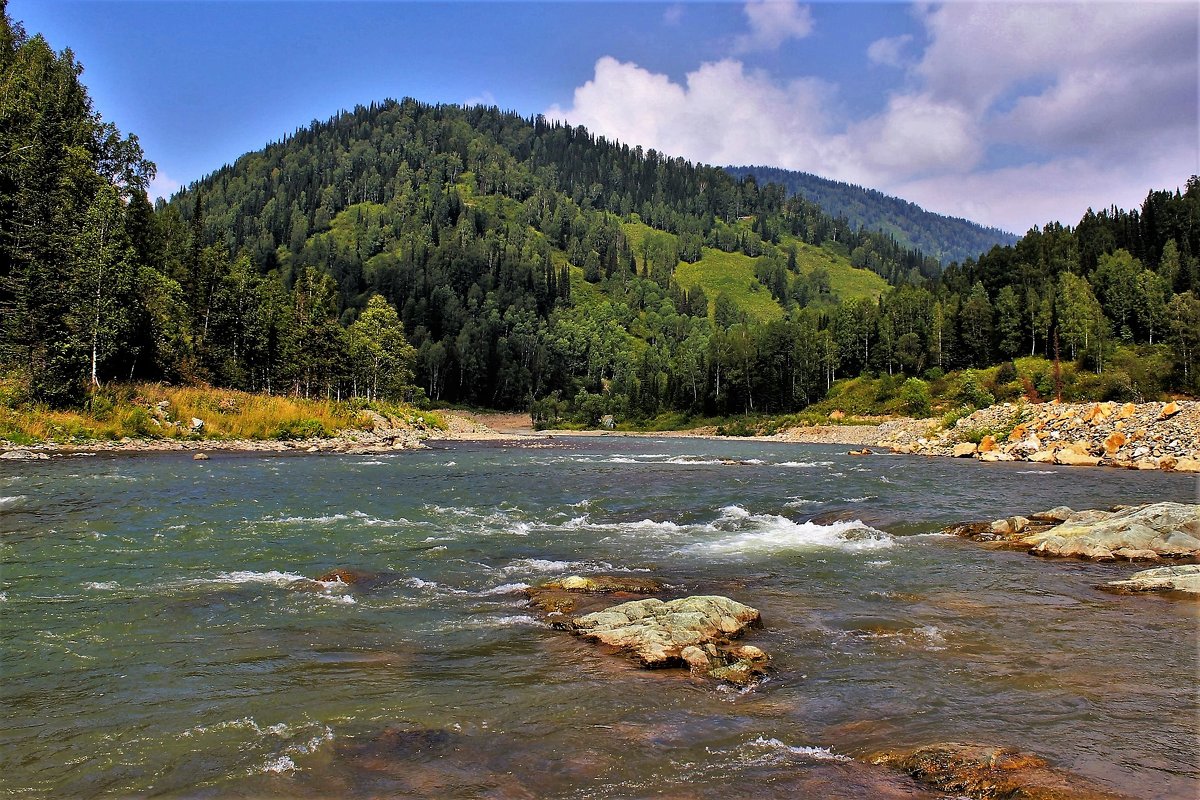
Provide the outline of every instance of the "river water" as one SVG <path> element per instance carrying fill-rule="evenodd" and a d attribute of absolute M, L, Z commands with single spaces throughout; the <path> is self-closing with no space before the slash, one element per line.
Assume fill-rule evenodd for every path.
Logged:
<path fill-rule="evenodd" d="M 881 749 L 951 740 L 1017 745 L 1115 790 L 1145 798 L 1193 798 L 1200 794 L 1196 604 L 1153 597 L 1116 597 L 1093 588 L 1137 567 L 1043 560 L 935 534 L 946 523 L 1069 505 L 1080 508 L 1163 500 L 1196 501 L 1196 478 L 1169 474 L 907 457 L 849 457 L 844 447 L 753 442 L 612 437 L 556 439 L 541 446 L 465 442 L 385 456 L 218 454 L 201 463 L 175 454 L 0 462 L 0 621 L 3 723 L 0 733 L 0 789 L 5 797 L 873 797 L 885 792 L 853 762 Z M 747 692 L 720 689 L 675 670 L 647 671 L 543 624 L 527 607 L 519 589 L 560 575 L 626 572 L 663 578 L 679 593 L 721 593 L 759 608 L 766 626 L 746 639 L 774 656 L 771 679 Z M 378 586 L 297 588 L 292 582 L 341 565 L 389 573 Z"/>

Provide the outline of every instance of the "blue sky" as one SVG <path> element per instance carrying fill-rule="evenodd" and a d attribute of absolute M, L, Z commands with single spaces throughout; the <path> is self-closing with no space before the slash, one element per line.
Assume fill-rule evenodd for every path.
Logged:
<path fill-rule="evenodd" d="M 316 119 L 373 99 L 409 96 L 432 102 L 488 102 L 529 115 L 543 112 L 625 141 L 710 163 L 763 163 L 808 171 L 881 189 L 937 210 L 1020 232 L 1050 220 L 1074 223 L 1088 206 L 1137 205 L 1150 188 L 1177 187 L 1200 169 L 1197 118 L 1197 14 L 1195 3 L 950 3 L 945 5 L 754 0 L 744 3 L 569 3 L 73 2 L 10 0 L 8 12 L 57 48 L 73 48 L 98 111 L 138 138 L 161 172 L 155 188 L 164 194 Z"/>

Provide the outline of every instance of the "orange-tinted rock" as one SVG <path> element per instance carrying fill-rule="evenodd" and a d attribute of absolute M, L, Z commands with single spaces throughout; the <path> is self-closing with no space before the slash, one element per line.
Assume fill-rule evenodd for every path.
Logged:
<path fill-rule="evenodd" d="M 920 782 L 944 792 L 984 798 L 1020 798 L 1024 800 L 1118 800 L 1123 797 L 1107 791 L 1079 776 L 1053 768 L 1046 760 L 1034 754 L 1013 748 L 979 744 L 964 744 L 951 742 L 932 745 L 907 752 L 886 752 L 875 755 L 871 760 L 877 764 L 886 764 L 904 771 Z"/>
<path fill-rule="evenodd" d="M 840 410 L 834 410 L 827 416 L 831 420 L 841 420 L 845 418 L 845 413 Z"/>
<path fill-rule="evenodd" d="M 1130 402 L 1123 405 L 1117 415 L 1118 419 L 1123 420 L 1128 419 L 1133 416 L 1136 411 L 1136 406 Z"/>
<path fill-rule="evenodd" d="M 1109 435 L 1104 441 L 1103 445 L 1107 454 L 1111 455 L 1123 446 L 1127 441 L 1126 436 L 1122 433 L 1118 431 Z"/>
<path fill-rule="evenodd" d="M 991 435 L 984 435 L 981 439 L 978 445 L 978 452 L 985 453 L 993 451 L 997 449 L 996 439 Z"/>
<path fill-rule="evenodd" d="M 338 582 L 351 585 L 368 582 L 374 580 L 378 574 L 366 571 L 340 567 L 329 571 L 317 577 L 317 581 L 326 583 L 331 582 Z"/>
<path fill-rule="evenodd" d="M 1180 409 L 1179 405 L 1175 401 L 1171 401 L 1164 406 L 1160 412 L 1159 417 L 1160 419 L 1167 418 L 1179 413 Z"/>

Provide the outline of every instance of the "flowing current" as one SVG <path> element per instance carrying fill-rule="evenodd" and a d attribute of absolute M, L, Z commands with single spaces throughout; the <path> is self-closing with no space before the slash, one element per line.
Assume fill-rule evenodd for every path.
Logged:
<path fill-rule="evenodd" d="M 1199 795 L 1196 604 L 1154 597 L 1116 597 L 1093 588 L 1139 567 L 1041 559 L 936 534 L 947 523 L 1068 505 L 1077 508 L 1196 498 L 1196 478 L 1178 475 L 899 457 L 850 458 L 843 447 L 655 438 L 570 438 L 538 444 L 461 443 L 385 456 L 177 455 L 65 457 L 39 462 L 0 462 L 0 797 L 874 797 L 907 790 L 862 761 L 879 750 L 951 740 L 1018 746 L 1116 791 L 1143 798 L 1193 798 Z M 681 593 L 724 594 L 761 610 L 765 626 L 746 640 L 772 654 L 774 673 L 745 693 L 694 681 L 682 670 L 645 671 L 540 622 L 520 590 L 557 576 L 598 573 L 654 575 Z M 338 565 L 382 573 L 367 587 L 302 582 Z"/>

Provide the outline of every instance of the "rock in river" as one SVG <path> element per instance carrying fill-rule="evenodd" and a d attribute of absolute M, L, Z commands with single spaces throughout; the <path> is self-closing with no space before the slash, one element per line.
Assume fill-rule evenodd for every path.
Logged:
<path fill-rule="evenodd" d="M 1030 546 L 1032 553 L 1039 555 L 1080 557 L 1102 560 L 1124 557 L 1133 560 L 1158 557 L 1180 558 L 1200 556 L 1200 505 L 1163 502 L 1106 513 L 1080 512 L 1072 515 L 1060 524 L 1045 531 L 1023 537 L 1022 543 Z"/>
<path fill-rule="evenodd" d="M 677 665 L 683 661 L 682 652 L 684 648 L 712 643 L 723 643 L 739 635 L 749 626 L 761 624 L 758 610 L 724 597 L 708 595 L 697 595 L 666 602 L 653 598 L 629 602 L 573 619 L 568 627 L 583 637 L 596 640 L 630 654 L 645 666 L 652 667 Z"/>
<path fill-rule="evenodd" d="M 945 532 L 1003 546 L 1027 549 L 1034 555 L 1082 558 L 1101 561 L 1126 560 L 1156 560 L 1160 558 L 1200 558 L 1200 505 L 1164 502 L 1134 507 L 1119 507 L 1110 511 L 1094 510 L 1076 511 L 1063 507 L 1031 514 L 1027 517 L 1016 516 L 988 523 L 964 523 L 944 529 Z"/>
<path fill-rule="evenodd" d="M 1098 587 L 1105 590 L 1120 593 L 1160 593 L 1189 595 L 1200 599 L 1200 564 L 1189 564 L 1145 570 L 1135 573 L 1125 580 L 1109 582 Z"/>
<path fill-rule="evenodd" d="M 1022 800 L 1121 800 L 1122 796 L 1107 792 L 1079 776 L 1056 769 L 1035 754 L 1011 748 L 982 744 L 967 744 L 951 742 L 936 744 L 908 751 L 876 754 L 871 760 L 877 764 L 886 764 L 904 771 L 920 782 L 944 792 L 976 798 L 1010 798 Z"/>

